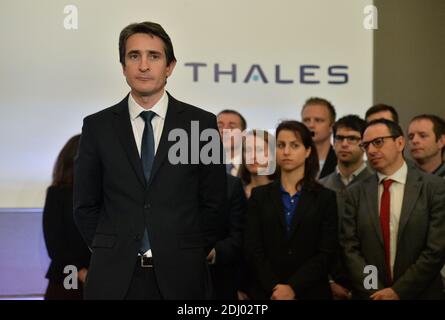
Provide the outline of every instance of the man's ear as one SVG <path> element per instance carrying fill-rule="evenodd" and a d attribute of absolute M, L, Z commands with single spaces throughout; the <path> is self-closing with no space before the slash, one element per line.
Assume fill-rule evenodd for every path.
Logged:
<path fill-rule="evenodd" d="M 398 147 L 398 148 L 400 151 L 404 150 L 406 142 L 404 137 L 402 136 L 400 136 L 396 138 L 396 143 Z"/>
<path fill-rule="evenodd" d="M 167 77 L 169 77 L 172 73 L 176 65 L 176 61 L 174 60 L 175 61 L 171 61 L 169 65 L 167 65 Z"/>

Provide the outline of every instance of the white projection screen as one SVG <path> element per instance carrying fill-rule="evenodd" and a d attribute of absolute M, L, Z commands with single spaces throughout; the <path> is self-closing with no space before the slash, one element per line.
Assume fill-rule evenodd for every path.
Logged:
<path fill-rule="evenodd" d="M 122 99 L 129 90 L 122 73 L 118 57 L 118 37 L 122 28 L 132 22 L 153 21 L 160 23 L 171 36 L 178 62 L 167 86 L 169 92 L 178 99 L 198 106 L 215 113 L 225 108 L 236 109 L 246 117 L 250 128 L 274 129 L 281 119 L 300 119 L 300 107 L 308 97 L 319 96 L 331 100 L 340 116 L 351 113 L 363 116 L 365 111 L 372 103 L 372 61 L 373 43 L 372 30 L 365 29 L 366 5 L 372 5 L 372 0 L 227 0 L 223 1 L 209 0 L 125 0 L 64 1 L 58 0 L 1 0 L 0 5 L 0 31 L 2 43 L 0 61 L 0 208 L 39 208 L 43 206 L 46 189 L 51 180 L 52 169 L 58 152 L 69 138 L 80 131 L 84 117 L 114 104 Z"/>

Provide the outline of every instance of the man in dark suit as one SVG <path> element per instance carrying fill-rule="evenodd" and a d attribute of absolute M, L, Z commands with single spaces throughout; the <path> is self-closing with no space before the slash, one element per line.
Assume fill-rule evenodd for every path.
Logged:
<path fill-rule="evenodd" d="M 212 286 L 206 258 L 218 238 L 222 219 L 222 210 L 226 195 L 226 176 L 222 156 L 222 147 L 214 115 L 205 111 L 177 100 L 165 91 L 166 78 L 172 74 L 176 62 L 170 38 L 160 25 L 152 22 L 143 22 L 129 25 L 121 31 L 119 42 L 119 53 L 124 75 L 132 91 L 120 103 L 84 119 L 81 142 L 75 166 L 74 197 L 74 212 L 77 225 L 92 252 L 92 256 L 84 295 L 88 299 L 203 299 L 212 297 Z M 205 129 L 210 129 L 212 147 L 210 152 L 204 152 L 213 160 L 209 162 L 201 153 L 208 142 L 197 141 Z"/>
<path fill-rule="evenodd" d="M 348 190 L 342 222 L 340 241 L 344 251 L 346 263 L 351 281 L 353 298 L 380 300 L 411 299 L 444 299 L 440 274 L 445 258 L 445 182 L 439 177 L 422 173 L 413 166 L 407 164 L 402 156 L 405 142 L 400 126 L 394 122 L 380 118 L 369 123 L 363 134 L 361 145 L 367 154 L 370 165 L 375 169 L 376 173 Z M 364 282 L 369 275 L 364 267 L 370 265 L 377 269 L 377 281 Z"/>
<path fill-rule="evenodd" d="M 318 154 L 320 171 L 319 170 L 318 178 L 320 179 L 335 171 L 337 160 L 335 152 L 331 143 L 332 128 L 336 119 L 336 112 L 334 106 L 326 99 L 315 97 L 307 99 L 302 109 L 301 114 L 302 121 L 313 134 L 313 139 Z"/>
<path fill-rule="evenodd" d="M 208 256 L 215 292 L 216 299 L 226 300 L 231 299 L 236 300 L 239 283 L 239 277 L 242 254 L 244 229 L 245 227 L 245 216 L 247 207 L 247 203 L 241 180 L 228 174 L 227 176 L 228 198 L 225 208 L 225 217 L 222 238 L 216 243 L 215 247 Z"/>

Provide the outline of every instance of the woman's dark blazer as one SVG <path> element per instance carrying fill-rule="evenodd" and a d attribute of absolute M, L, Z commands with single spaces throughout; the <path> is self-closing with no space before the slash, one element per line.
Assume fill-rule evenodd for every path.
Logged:
<path fill-rule="evenodd" d="M 49 257 L 51 258 L 51 263 L 45 277 L 56 282 L 62 280 L 68 275 L 63 273 L 65 266 L 70 265 L 74 265 L 80 270 L 81 268 L 88 267 L 90 259 L 90 251 L 81 236 L 74 222 L 73 211 L 73 192 L 71 187 L 58 187 L 52 186 L 48 188 L 43 214 L 43 228 L 45 241 Z"/>
<path fill-rule="evenodd" d="M 278 284 L 289 284 L 293 289 L 297 299 L 331 299 L 331 293 L 328 279 L 328 275 L 338 244 L 336 194 L 321 186 L 316 190 L 308 190 L 303 187 L 302 192 L 294 214 L 289 235 L 286 230 L 284 207 L 281 200 L 280 181 L 276 180 L 270 184 L 253 189 L 248 205 L 247 224 L 245 238 L 245 247 L 248 263 L 253 273 L 254 280 L 250 287 L 249 294 L 252 299 L 270 299 L 274 287 Z"/>

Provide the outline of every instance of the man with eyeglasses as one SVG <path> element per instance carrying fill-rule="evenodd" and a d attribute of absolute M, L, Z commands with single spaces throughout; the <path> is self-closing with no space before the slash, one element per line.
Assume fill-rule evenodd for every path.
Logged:
<path fill-rule="evenodd" d="M 333 126 L 334 144 L 334 148 L 337 158 L 337 166 L 335 171 L 324 178 L 320 179 L 320 183 L 326 187 L 336 192 L 337 196 L 338 215 L 340 222 L 344 206 L 344 199 L 346 188 L 358 183 L 373 174 L 366 164 L 363 158 L 364 152 L 359 145 L 361 141 L 361 133 L 366 126 L 366 121 L 355 115 L 347 115 L 338 120 Z M 330 275 L 330 286 L 334 299 L 338 300 L 349 299 L 350 295 L 349 284 L 342 260 L 339 258 L 335 266 Z"/>
<path fill-rule="evenodd" d="M 426 174 L 406 163 L 403 157 L 405 142 L 400 125 L 385 119 L 378 119 L 369 123 L 362 136 L 361 147 L 365 150 L 370 164 L 376 172 L 373 175 L 347 190 L 345 209 L 342 219 L 340 239 L 352 288 L 352 297 L 358 299 L 388 300 L 409 299 L 445 299 L 440 274 L 445 258 L 445 181 L 438 177 Z M 376 276 L 376 281 L 372 280 Z"/>

